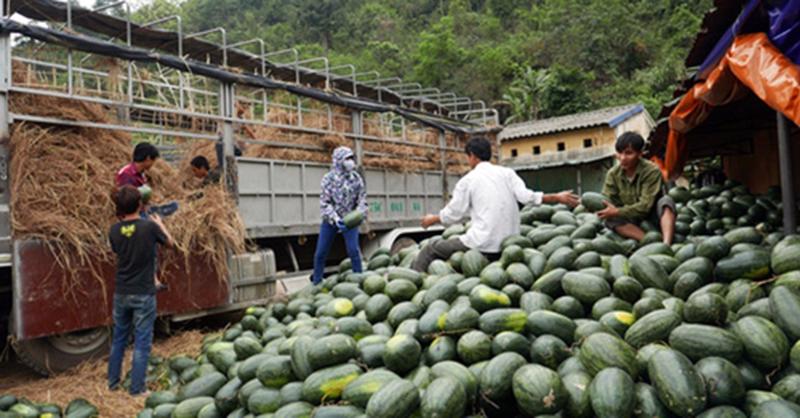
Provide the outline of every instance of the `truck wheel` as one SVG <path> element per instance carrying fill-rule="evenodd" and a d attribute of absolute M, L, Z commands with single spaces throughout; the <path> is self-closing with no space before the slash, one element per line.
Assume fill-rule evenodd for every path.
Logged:
<path fill-rule="evenodd" d="M 12 346 L 21 362 L 42 375 L 47 376 L 69 369 L 87 360 L 99 358 L 108 352 L 110 340 L 110 331 L 108 327 L 100 327 L 59 335 L 27 340 L 16 340 L 12 338 Z"/>

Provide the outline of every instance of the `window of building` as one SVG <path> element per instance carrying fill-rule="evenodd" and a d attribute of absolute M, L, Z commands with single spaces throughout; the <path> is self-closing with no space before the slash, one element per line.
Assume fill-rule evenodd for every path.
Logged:
<path fill-rule="evenodd" d="M 560 151 L 565 151 L 566 147 L 564 142 L 559 142 L 557 145 L 557 150 Z"/>
<path fill-rule="evenodd" d="M 541 147 L 539 146 L 534 146 L 532 151 L 534 155 L 538 155 L 541 154 Z"/>
<path fill-rule="evenodd" d="M 511 149 L 511 157 L 517 157 L 518 155 L 518 150 L 516 149 Z"/>
<path fill-rule="evenodd" d="M 592 147 L 593 143 L 592 139 L 588 138 L 590 139 L 585 139 L 583 140 L 583 144 L 584 148 L 588 148 Z"/>

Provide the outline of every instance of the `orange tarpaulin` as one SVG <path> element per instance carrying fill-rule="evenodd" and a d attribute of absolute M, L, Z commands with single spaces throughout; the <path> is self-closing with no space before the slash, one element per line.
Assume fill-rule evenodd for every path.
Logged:
<path fill-rule="evenodd" d="M 746 94 L 748 89 L 754 93 L 771 108 L 782 113 L 796 124 L 800 124 L 800 69 L 772 45 L 765 33 L 738 35 L 728 51 L 716 67 L 705 80 L 694 85 L 673 110 L 669 118 L 669 131 L 664 160 L 656 160 L 666 179 L 674 179 L 681 173 L 688 156 L 685 134 L 705 121 L 714 107 L 721 106 L 739 99 Z"/>

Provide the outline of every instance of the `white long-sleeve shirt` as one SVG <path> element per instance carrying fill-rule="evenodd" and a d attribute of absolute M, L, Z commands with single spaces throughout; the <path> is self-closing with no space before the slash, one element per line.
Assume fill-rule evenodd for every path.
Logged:
<path fill-rule="evenodd" d="M 520 218 L 518 204 L 541 204 L 543 196 L 542 192 L 534 192 L 526 188 L 523 180 L 511 169 L 486 162 L 482 162 L 457 182 L 450 202 L 439 213 L 442 224 L 449 225 L 461 221 L 468 216 L 471 220 L 471 225 L 466 234 L 459 238 L 465 246 L 486 253 L 499 253 L 502 240 L 510 235 L 520 233 Z"/>

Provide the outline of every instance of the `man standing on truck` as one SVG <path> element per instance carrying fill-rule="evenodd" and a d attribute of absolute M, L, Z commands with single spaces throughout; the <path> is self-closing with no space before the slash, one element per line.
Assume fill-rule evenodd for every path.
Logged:
<path fill-rule="evenodd" d="M 211 170 L 208 159 L 203 156 L 195 156 L 190 163 L 192 172 L 195 178 L 201 180 L 201 186 L 204 187 L 212 184 L 216 184 L 220 183 L 221 173 L 220 165 Z"/>
<path fill-rule="evenodd" d="M 147 206 L 149 200 L 151 191 L 146 173 L 155 163 L 160 156 L 159 150 L 153 144 L 146 142 L 141 142 L 136 145 L 133 152 L 133 161 L 121 168 L 116 174 L 116 184 L 117 188 L 129 185 L 139 189 L 141 194 L 144 205 L 143 211 L 147 214 L 154 213 L 158 213 L 162 216 L 168 216 L 175 212 L 178 208 L 178 203 L 174 201 L 161 206 Z"/>
<path fill-rule="evenodd" d="M 615 146 L 617 159 L 619 163 L 608 171 L 602 193 L 609 199 L 605 202 L 606 208 L 596 214 L 605 221 L 606 227 L 625 237 L 641 241 L 646 233 L 637 225 L 643 220 L 649 219 L 660 225 L 664 244 L 671 245 L 674 234 L 676 208 L 673 200 L 663 192 L 664 185 L 661 171 L 652 163 L 642 158 L 645 141 L 637 132 L 624 132 L 617 140 Z"/>
<path fill-rule="evenodd" d="M 466 152 L 471 171 L 457 182 L 450 202 L 437 214 L 427 214 L 422 220 L 422 226 L 426 228 L 437 223 L 448 225 L 459 222 L 468 216 L 471 220 L 471 225 L 465 234 L 460 237 L 437 241 L 424 247 L 420 252 L 412 267 L 416 271 L 424 272 L 435 258 L 446 259 L 456 252 L 475 249 L 494 259 L 499 255 L 501 243 L 505 237 L 519 233 L 520 223 L 519 204 L 561 203 L 575 207 L 578 203 L 578 197 L 571 190 L 553 194 L 545 194 L 527 189 L 522 179 L 512 169 L 495 165 L 490 162 L 492 154 L 491 143 L 484 137 L 473 137 L 466 143 Z"/>
<path fill-rule="evenodd" d="M 367 214 L 366 189 L 362 177 L 356 170 L 356 165 L 353 152 L 350 148 L 342 146 L 335 149 L 332 156 L 333 168 L 322 178 L 320 204 L 322 221 L 314 258 L 314 269 L 310 280 L 315 284 L 320 283 L 323 277 L 326 259 L 333 241 L 337 233 L 342 235 L 345 241 L 347 253 L 351 261 L 353 272 L 362 272 L 361 254 L 359 246 L 359 233 L 358 226 L 347 227 L 344 222 L 345 215 L 357 210 L 365 220 Z"/>
<path fill-rule="evenodd" d="M 133 161 L 121 168 L 116 175 L 116 185 L 120 188 L 125 185 L 130 185 L 137 188 L 146 185 L 148 181 L 146 173 L 155 163 L 160 156 L 158 149 L 153 144 L 146 142 L 141 142 L 136 145 L 133 152 Z"/>
<path fill-rule="evenodd" d="M 173 240 L 157 214 L 143 220 L 139 214 L 143 206 L 139 190 L 127 184 L 117 190 L 114 197 L 117 215 L 121 220 L 110 228 L 109 237 L 111 248 L 117 256 L 117 266 L 113 304 L 113 313 L 114 329 L 108 367 L 108 383 L 111 390 L 119 389 L 123 356 L 132 331 L 134 338 L 134 347 L 129 394 L 136 395 L 146 393 L 145 378 L 153 335 L 153 325 L 156 318 L 156 290 L 155 275 L 157 244 L 173 246 Z"/>

